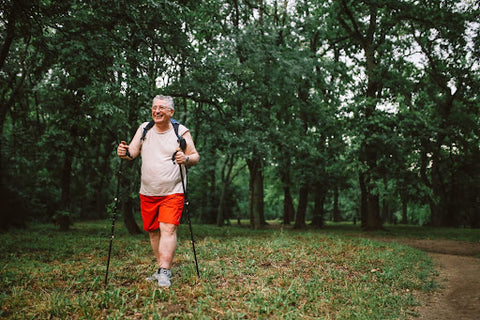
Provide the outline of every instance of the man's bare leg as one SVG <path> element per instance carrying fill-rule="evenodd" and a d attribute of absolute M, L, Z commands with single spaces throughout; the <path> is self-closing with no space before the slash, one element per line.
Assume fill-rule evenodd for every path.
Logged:
<path fill-rule="evenodd" d="M 176 234 L 177 227 L 176 225 L 165 223 L 160 223 L 160 230 L 149 232 L 151 246 L 156 259 L 158 264 L 160 268 L 170 269 L 174 257 L 177 244 L 177 232 Z"/>
<path fill-rule="evenodd" d="M 160 223 L 160 229 L 149 233 L 151 246 L 157 261 L 159 268 L 157 272 L 152 276 L 147 278 L 147 281 L 158 281 L 158 285 L 164 287 L 170 286 L 171 271 L 170 270 L 173 260 L 177 244 L 177 233 L 176 235 L 177 226 L 172 224 L 164 223 Z"/>
<path fill-rule="evenodd" d="M 154 230 L 156 231 L 149 232 L 151 246 L 157 262 L 157 264 L 160 264 L 160 259 L 159 246 L 161 234 L 160 235 L 160 230 Z"/>
<path fill-rule="evenodd" d="M 169 269 L 171 268 L 172 262 L 174 257 L 177 244 L 177 236 L 176 229 L 177 231 L 177 226 L 173 224 L 164 223 L 160 222 L 160 238 L 158 246 L 158 254 L 159 252 L 158 261 L 160 268 Z"/>

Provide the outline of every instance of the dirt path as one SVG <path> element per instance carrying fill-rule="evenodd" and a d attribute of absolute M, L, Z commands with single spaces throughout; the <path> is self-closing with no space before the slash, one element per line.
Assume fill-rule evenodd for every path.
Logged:
<path fill-rule="evenodd" d="M 422 302 L 422 306 L 418 307 L 416 312 L 420 315 L 412 319 L 439 320 L 480 320 L 480 259 L 473 256 L 480 254 L 480 243 L 474 243 L 445 240 L 413 240 L 409 239 L 401 240 L 396 239 L 395 241 L 426 251 L 433 258 L 436 270 L 440 273 L 437 280 L 441 288 L 430 294 L 422 294 L 419 298 Z"/>

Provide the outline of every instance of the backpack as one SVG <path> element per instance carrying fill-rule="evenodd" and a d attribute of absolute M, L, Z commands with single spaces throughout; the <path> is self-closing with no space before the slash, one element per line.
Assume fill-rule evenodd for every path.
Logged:
<path fill-rule="evenodd" d="M 180 123 L 176 120 L 172 118 L 170 119 L 172 126 L 173 124 L 174 131 L 177 137 L 177 141 L 179 142 L 180 147 L 184 152 L 186 148 L 186 140 L 182 137 L 180 137 L 178 132 Z M 155 124 L 154 120 L 151 120 L 145 127 L 143 132 L 142 134 L 141 141 L 143 141 L 146 139 L 146 135 L 147 133 Z"/>

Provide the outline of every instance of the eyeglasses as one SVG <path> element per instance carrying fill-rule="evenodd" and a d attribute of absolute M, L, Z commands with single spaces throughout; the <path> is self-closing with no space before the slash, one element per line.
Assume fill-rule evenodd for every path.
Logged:
<path fill-rule="evenodd" d="M 171 108 L 168 107 L 166 106 L 152 106 L 152 111 L 158 111 L 156 110 L 162 111 L 164 111 Z"/>

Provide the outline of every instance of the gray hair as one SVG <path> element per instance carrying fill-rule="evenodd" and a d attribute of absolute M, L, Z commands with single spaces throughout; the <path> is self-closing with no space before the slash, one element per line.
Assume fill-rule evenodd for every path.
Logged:
<path fill-rule="evenodd" d="M 157 95 L 153 98 L 153 103 L 156 100 L 161 100 L 167 102 L 168 107 L 173 110 L 174 110 L 174 102 L 172 97 L 171 96 Z"/>

